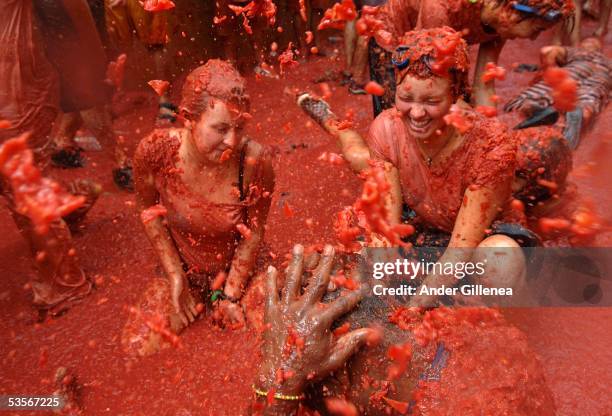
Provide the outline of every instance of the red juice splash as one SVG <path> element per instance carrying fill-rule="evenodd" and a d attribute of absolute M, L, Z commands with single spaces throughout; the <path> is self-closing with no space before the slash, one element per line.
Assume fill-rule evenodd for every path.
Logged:
<path fill-rule="evenodd" d="M 576 106 L 577 96 L 577 82 L 569 76 L 569 74 L 565 69 L 554 67 L 550 67 L 544 72 L 543 77 L 545 83 L 549 85 L 552 89 L 553 106 L 558 110 L 564 112 L 569 112 L 574 110 Z"/>
<path fill-rule="evenodd" d="M 168 81 L 158 80 L 150 80 L 147 84 L 155 91 L 158 96 L 163 96 L 170 85 Z"/>
<path fill-rule="evenodd" d="M 344 29 L 346 22 L 355 20 L 357 16 L 356 8 L 353 0 L 342 0 L 341 2 L 334 4 L 332 8 L 326 10 L 322 19 L 317 28 L 318 30 L 329 29 Z"/>
<path fill-rule="evenodd" d="M 12 190 L 13 196 L 17 211 L 31 220 L 37 233 L 42 234 L 47 232 L 51 223 L 58 220 L 82 206 L 86 198 L 82 196 L 75 196 L 65 191 L 58 183 L 51 179 L 43 177 L 40 171 L 34 163 L 34 154 L 27 146 L 28 132 L 18 137 L 6 141 L 0 148 L 0 172 L 8 181 Z"/>
<path fill-rule="evenodd" d="M 175 8 L 175 4 L 170 0 L 145 0 L 141 3 L 145 11 L 152 12 L 157 12 L 169 10 Z"/>

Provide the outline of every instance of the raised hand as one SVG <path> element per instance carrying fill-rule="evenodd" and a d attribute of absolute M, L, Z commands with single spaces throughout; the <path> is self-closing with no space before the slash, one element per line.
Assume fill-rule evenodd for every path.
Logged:
<path fill-rule="evenodd" d="M 343 366 L 355 351 L 363 344 L 370 333 L 371 329 L 357 329 L 335 339 L 330 328 L 334 321 L 354 308 L 362 298 L 365 290 L 364 284 L 359 290 L 349 291 L 330 303 L 320 303 L 326 291 L 330 280 L 330 275 L 334 261 L 334 251 L 332 246 L 326 246 L 323 254 L 303 294 L 301 292 L 304 269 L 303 247 L 297 244 L 293 250 L 293 258 L 286 271 L 286 284 L 280 299 L 278 295 L 277 284 L 277 271 L 273 266 L 268 267 L 267 284 L 267 298 L 265 312 L 266 331 L 264 332 L 263 361 L 259 374 L 255 382 L 257 388 L 289 395 L 300 395 L 307 382 L 324 378 L 331 372 Z"/>

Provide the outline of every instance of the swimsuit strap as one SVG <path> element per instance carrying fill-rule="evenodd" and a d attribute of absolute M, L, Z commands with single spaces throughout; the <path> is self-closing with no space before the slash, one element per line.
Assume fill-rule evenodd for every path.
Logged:
<path fill-rule="evenodd" d="M 241 151 L 239 163 L 239 178 L 238 185 L 240 193 L 240 201 L 244 201 L 245 197 L 244 184 L 244 165 L 246 156 L 246 152 L 248 147 L 248 140 L 247 140 L 244 145 Z"/>

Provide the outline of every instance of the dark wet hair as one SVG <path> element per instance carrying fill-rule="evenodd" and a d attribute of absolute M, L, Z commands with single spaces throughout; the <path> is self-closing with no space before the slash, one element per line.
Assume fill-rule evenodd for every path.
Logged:
<path fill-rule="evenodd" d="M 451 91 L 454 100 L 461 98 L 470 101 L 469 66 L 469 61 L 467 44 L 460 33 L 449 27 L 435 28 L 411 31 L 404 34 L 393 58 L 396 69 L 397 84 L 400 85 L 404 78 L 409 75 L 422 79 L 431 78 L 435 76 L 447 78 L 451 81 Z"/>
<path fill-rule="evenodd" d="M 212 99 L 216 99 L 236 105 L 248 112 L 250 104 L 250 98 L 246 91 L 246 81 L 230 63 L 222 60 L 212 59 L 205 64 L 193 70 L 187 77 L 183 85 L 181 102 L 179 108 L 181 114 L 188 119 L 196 119 L 207 110 Z"/>
<path fill-rule="evenodd" d="M 567 177 L 572 167 L 572 154 L 566 139 L 558 132 L 551 128 L 533 128 L 517 131 L 519 143 L 517 158 L 518 166 L 514 176 L 527 181 L 526 185 L 513 196 L 527 204 L 532 206 L 540 202 L 548 200 L 555 194 L 562 192 L 565 187 Z M 543 186 L 542 181 L 552 182 L 558 187 L 556 191 L 547 186 Z"/>

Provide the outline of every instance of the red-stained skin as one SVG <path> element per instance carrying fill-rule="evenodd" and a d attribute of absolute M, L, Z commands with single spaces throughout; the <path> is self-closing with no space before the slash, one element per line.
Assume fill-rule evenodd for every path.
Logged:
<path fill-rule="evenodd" d="M 0 275 L 11 277 L 0 280 L 0 332 L 4 335 L 0 343 L 0 360 L 3 372 L 0 388 L 2 394 L 21 392 L 48 394 L 56 389 L 51 382 L 56 368 L 61 365 L 72 369 L 81 385 L 84 414 L 95 416 L 105 414 L 193 414 L 244 415 L 252 398 L 251 384 L 259 361 L 257 334 L 251 331 L 237 332 L 215 328 L 207 319 L 199 320 L 181 336 L 183 348 L 178 350 L 171 348 L 133 363 L 126 360 L 119 344 L 119 333 L 128 315 L 123 306 L 135 303 L 152 276 L 161 276 L 154 253 L 144 235 L 138 212 L 134 209 L 134 196 L 117 190 L 109 174 L 114 162 L 110 145 L 101 152 L 86 152 L 87 169 L 50 171 L 50 175 L 59 180 L 91 177 L 101 182 L 106 192 L 89 214 L 81 234 L 74 237 L 81 248 L 83 267 L 90 277 L 102 277 L 96 291 L 61 318 L 34 324 L 29 295 L 23 287 L 34 273 L 28 250 L 5 209 L 0 210 Z M 353 203 L 363 184 L 346 166 L 333 167 L 317 159 L 323 151 L 338 152 L 337 148 L 321 130 L 308 127 L 292 97 L 283 93 L 284 87 L 306 89 L 315 74 L 323 73 L 331 64 L 326 58 L 317 58 L 287 74 L 283 81 L 249 78 L 249 90 L 253 100 L 252 113 L 261 124 L 259 131 L 253 122 L 245 132 L 263 143 L 279 146 L 283 156 L 275 165 L 278 188 L 274 195 L 261 262 L 279 264 L 294 243 L 311 244 L 334 240 L 333 215 Z M 551 308 L 507 311 L 510 321 L 526 332 L 530 346 L 541 356 L 547 383 L 554 392 L 558 414 L 604 414 L 612 404 L 608 392 L 612 380 L 610 354 L 612 318 L 608 309 Z M 610 206 L 612 201 L 606 176 L 607 164 L 611 159 L 612 109 L 608 108 L 576 152 L 574 180 L 584 197 L 592 199 L 600 206 Z M 148 133 L 158 108 L 151 106 L 116 119 L 115 128 L 125 131 L 131 153 L 138 141 Z M 370 97 L 351 96 L 339 90 L 329 99 L 340 115 L 350 108 L 356 109 L 356 128 L 363 133 L 371 121 Z M 537 61 L 537 49 L 551 39 L 543 35 L 536 43 L 525 41 L 507 44 L 500 63 L 508 69 L 513 62 Z M 496 363 L 507 346 L 494 333 L 479 338 L 480 354 Z M 497 91 L 503 101 L 513 95 L 519 86 L 526 86 L 529 77 L 511 73 L 507 82 L 498 85 Z M 609 247 L 612 243 L 612 232 L 599 233 L 592 245 Z M 289 219 L 282 214 L 281 198 L 286 198 L 299 214 Z M 478 338 L 480 331 L 470 336 L 473 325 L 459 327 L 452 339 L 459 340 L 461 335 Z M 296 124 L 291 136 L 281 133 L 279 127 L 291 120 Z M 475 353 L 457 354 L 472 366 Z M 304 218 L 314 219 L 315 228 L 304 227 Z M 427 395 L 419 401 L 424 407 L 431 396 Z M 488 377 L 484 368 L 474 376 Z M 278 255 L 277 261 L 267 255 L 269 250 Z M 307 142 L 308 148 L 291 148 Z M 609 209 L 603 220 L 612 220 Z M 269 108 L 283 108 L 272 115 Z M 96 305 L 104 297 L 109 301 Z M 588 22 L 585 31 L 593 29 Z M 407 397 L 393 398 L 403 402 Z"/>

